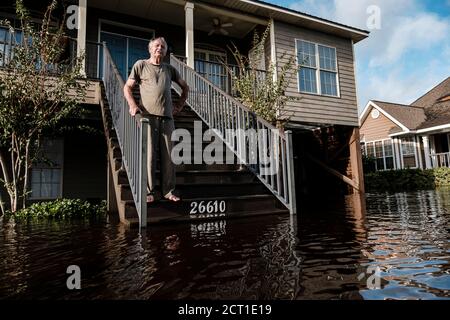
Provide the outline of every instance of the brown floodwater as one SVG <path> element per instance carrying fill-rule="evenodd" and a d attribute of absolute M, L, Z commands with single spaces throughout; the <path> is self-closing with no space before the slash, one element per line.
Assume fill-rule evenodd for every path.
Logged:
<path fill-rule="evenodd" d="M 106 221 L 88 222 L 42 222 L 33 224 L 0 222 L 0 299 L 19 299 L 252 299 L 446 299 L 450 299 L 450 190 L 444 190 L 389 194 L 368 194 L 366 212 L 354 209 L 350 198 L 344 203 L 322 201 L 321 210 L 314 206 L 301 210 L 297 216 L 271 216 L 169 225 L 151 226 L 144 232 Z M 69 265 L 78 265 L 81 271 L 81 290 L 68 290 L 66 283 L 69 276 L 66 272 Z"/>

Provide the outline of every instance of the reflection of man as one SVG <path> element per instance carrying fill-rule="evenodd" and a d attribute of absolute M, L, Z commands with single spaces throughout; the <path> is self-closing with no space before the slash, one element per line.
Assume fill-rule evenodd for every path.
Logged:
<path fill-rule="evenodd" d="M 176 180 L 175 171 L 175 167 L 171 159 L 172 142 L 171 137 L 174 127 L 173 114 L 180 111 L 183 108 L 189 89 L 185 81 L 181 79 L 179 72 L 171 65 L 162 62 L 167 52 L 167 44 L 164 38 L 160 37 L 150 41 L 149 46 L 150 58 L 146 60 L 140 60 L 136 62 L 124 87 L 124 91 L 125 97 L 129 105 L 129 111 L 132 116 L 141 111 L 149 118 L 148 151 L 148 180 L 147 201 L 151 202 L 155 201 L 155 179 L 156 163 L 158 152 L 160 156 L 161 186 L 162 195 L 167 199 L 171 201 L 178 201 L 181 199 L 174 194 Z M 182 94 L 178 104 L 173 106 L 171 96 L 171 82 L 174 81 L 182 87 Z M 140 86 L 142 105 L 145 110 L 141 110 L 133 97 L 132 88 L 136 83 Z"/>

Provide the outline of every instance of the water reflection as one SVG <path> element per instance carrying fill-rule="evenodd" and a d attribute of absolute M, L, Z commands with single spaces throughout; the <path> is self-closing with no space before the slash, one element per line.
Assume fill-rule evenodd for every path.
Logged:
<path fill-rule="evenodd" d="M 369 231 L 369 236 L 363 250 L 364 255 L 369 259 L 368 265 L 374 265 L 380 268 L 385 285 L 380 290 L 364 290 L 360 293 L 367 299 L 383 298 L 388 299 L 432 299 L 449 297 L 450 288 L 449 263 L 449 218 L 448 209 L 450 205 L 447 189 L 439 191 L 423 191 L 409 194 L 403 193 L 392 195 L 377 196 L 377 201 L 371 201 L 370 215 L 368 223 L 371 227 Z"/>
<path fill-rule="evenodd" d="M 441 299 L 450 297 L 449 238 L 449 222 L 450 194 L 448 190 L 409 193 L 368 195 L 366 209 L 364 203 L 353 197 L 347 197 L 345 202 L 324 201 L 302 209 L 298 216 L 270 216 L 152 227 L 140 234 L 121 225 L 106 223 L 44 223 L 31 225 L 7 223 L 1 225 L 0 244 L 0 298 L 67 299 L 356 299 Z M 73 264 L 79 265 L 82 273 L 81 291 L 69 291 L 66 287 L 66 268 Z M 379 288 L 368 287 L 374 268 L 380 269 Z"/>

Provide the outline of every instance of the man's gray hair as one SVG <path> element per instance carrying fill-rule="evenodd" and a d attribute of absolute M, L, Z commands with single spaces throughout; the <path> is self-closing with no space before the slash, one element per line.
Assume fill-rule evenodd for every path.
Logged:
<path fill-rule="evenodd" d="M 159 40 L 160 41 L 164 44 L 165 48 L 164 53 L 165 56 L 167 54 L 168 46 L 166 41 L 164 37 L 159 37 L 151 39 L 148 45 L 148 47 L 149 51 L 150 51 L 153 44 L 155 42 Z"/>

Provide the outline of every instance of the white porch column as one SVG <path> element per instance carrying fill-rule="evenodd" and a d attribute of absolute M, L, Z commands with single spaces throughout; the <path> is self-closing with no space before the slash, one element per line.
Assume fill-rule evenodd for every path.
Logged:
<path fill-rule="evenodd" d="M 396 169 L 402 169 L 401 160 L 400 142 L 398 138 L 394 138 L 393 141 L 394 145 L 395 157 Z"/>
<path fill-rule="evenodd" d="M 193 17 L 194 4 L 190 2 L 186 2 L 185 7 L 185 19 L 186 41 L 186 49 L 187 65 L 192 68 L 194 68 L 194 15 Z"/>
<path fill-rule="evenodd" d="M 418 162 L 418 166 L 420 169 L 424 169 L 422 158 L 422 154 L 420 144 L 420 140 L 419 136 L 414 136 L 414 140 L 416 145 L 416 151 Z"/>
<path fill-rule="evenodd" d="M 77 56 L 79 57 L 85 53 L 86 51 L 86 20 L 87 4 L 87 0 L 79 0 L 78 18 L 77 33 Z M 82 61 L 81 73 L 85 76 L 86 76 L 85 69 L 85 56 Z"/>
<path fill-rule="evenodd" d="M 424 152 L 426 169 L 431 169 L 432 167 L 430 156 L 429 140 L 429 136 L 422 136 L 422 140 L 424 148 Z"/>

